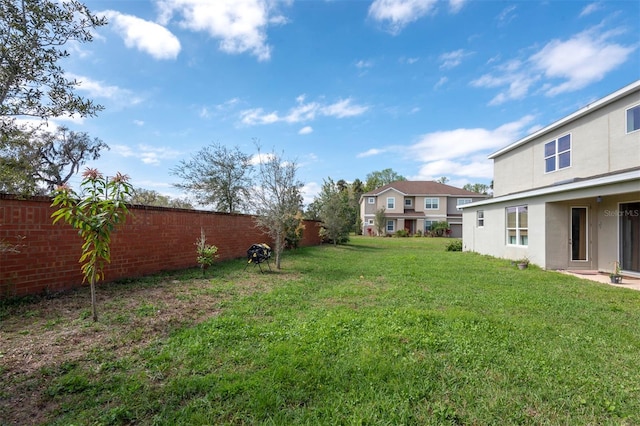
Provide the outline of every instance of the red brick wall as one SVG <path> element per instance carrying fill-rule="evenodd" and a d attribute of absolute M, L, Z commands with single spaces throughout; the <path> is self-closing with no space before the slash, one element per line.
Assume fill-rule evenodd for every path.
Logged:
<path fill-rule="evenodd" d="M 117 227 L 112 235 L 111 252 L 111 263 L 105 267 L 105 281 L 143 276 L 167 270 L 176 270 L 197 266 L 194 244 L 203 227 L 208 243 L 218 247 L 219 261 L 244 257 L 251 244 L 264 242 L 272 243 L 255 225 L 251 215 L 216 213 L 201 211 L 138 206 L 132 206 L 126 223 Z M 63 223 L 52 224 L 51 215 L 55 209 L 50 207 L 51 200 L 45 196 L 23 200 L 7 195 L 0 194 L 0 241 L 19 245 L 20 253 L 0 253 L 0 298 L 58 291 L 79 286 L 84 281 L 78 260 L 81 254 L 82 239 L 74 229 Z M 320 244 L 316 221 L 307 221 L 301 247 Z"/>

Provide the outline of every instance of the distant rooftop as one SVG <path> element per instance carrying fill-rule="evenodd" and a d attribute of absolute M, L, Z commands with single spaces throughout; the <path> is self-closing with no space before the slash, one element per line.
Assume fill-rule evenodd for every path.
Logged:
<path fill-rule="evenodd" d="M 385 192 L 391 189 L 395 189 L 403 194 L 408 196 L 425 195 L 442 195 L 459 196 L 480 197 L 485 195 L 433 181 L 396 181 L 378 188 L 372 191 L 362 194 L 364 196 L 376 196 Z"/>

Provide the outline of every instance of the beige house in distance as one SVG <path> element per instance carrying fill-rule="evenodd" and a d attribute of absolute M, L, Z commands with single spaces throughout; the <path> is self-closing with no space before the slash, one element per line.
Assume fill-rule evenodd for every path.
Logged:
<path fill-rule="evenodd" d="M 450 226 L 452 237 L 462 237 L 462 211 L 459 207 L 464 204 L 485 199 L 489 196 L 431 181 L 397 181 L 365 193 L 360 198 L 360 216 L 363 222 L 363 235 L 377 235 L 374 221 L 376 210 L 385 209 L 385 234 L 390 235 L 399 230 L 406 229 L 411 236 L 419 232 L 423 234 L 430 229 L 432 222 L 447 221 Z"/>
<path fill-rule="evenodd" d="M 531 262 L 547 269 L 611 272 L 618 261 L 623 273 L 640 277 L 640 84 L 639 80 L 490 155 L 494 163 L 494 198 L 463 206 L 463 250 L 512 259 L 529 258 Z"/>

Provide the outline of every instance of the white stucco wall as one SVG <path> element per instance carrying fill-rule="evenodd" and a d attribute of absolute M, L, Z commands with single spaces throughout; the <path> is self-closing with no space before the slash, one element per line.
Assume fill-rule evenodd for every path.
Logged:
<path fill-rule="evenodd" d="M 619 219 L 617 215 L 620 210 L 620 204 L 640 201 L 640 179 L 636 178 L 628 181 L 582 188 L 564 192 L 560 191 L 546 195 L 519 198 L 506 201 L 491 200 L 489 204 L 463 208 L 463 249 L 502 258 L 517 259 L 526 255 L 535 264 L 547 269 L 587 268 L 610 272 L 613 262 L 619 258 Z M 569 231 L 570 227 L 570 208 L 586 206 L 589 210 L 589 262 L 582 265 L 570 261 Z M 529 208 L 529 243 L 528 247 L 510 246 L 506 245 L 506 207 L 526 204 Z M 485 226 L 481 228 L 477 226 L 476 213 L 479 209 L 484 211 Z"/>
<path fill-rule="evenodd" d="M 496 157 L 494 161 L 494 197 L 555 184 L 575 178 L 582 178 L 604 174 L 635 167 L 640 164 L 640 131 L 626 133 L 626 110 L 640 103 L 640 91 L 636 91 L 612 103 L 538 136 L 524 144 Z M 567 134 L 571 134 L 571 166 L 545 174 L 544 146 L 546 143 Z"/>
<path fill-rule="evenodd" d="M 476 252 L 502 258 L 516 260 L 527 256 L 532 263 L 545 268 L 545 247 L 546 243 L 545 228 L 545 205 L 541 200 L 523 199 L 522 200 L 503 202 L 475 208 L 465 208 L 463 212 L 463 250 Z M 508 207 L 528 205 L 528 246 L 507 245 L 506 240 L 506 208 Z M 477 227 L 477 210 L 484 210 L 484 227 Z"/>

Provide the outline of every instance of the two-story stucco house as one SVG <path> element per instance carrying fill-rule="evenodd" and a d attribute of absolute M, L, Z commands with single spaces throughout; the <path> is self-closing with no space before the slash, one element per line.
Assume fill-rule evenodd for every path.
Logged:
<path fill-rule="evenodd" d="M 587 270 L 611 272 L 617 260 L 625 274 L 640 275 L 640 84 L 639 80 L 490 155 L 494 163 L 494 198 L 474 203 L 463 207 L 463 246 L 465 250 L 512 259 L 528 257 L 531 262 L 547 269 Z"/>
<path fill-rule="evenodd" d="M 419 231 L 423 234 L 430 229 L 431 224 L 435 222 L 447 221 L 450 226 L 452 237 L 462 237 L 462 211 L 459 207 L 464 204 L 486 199 L 487 195 L 480 194 L 451 186 L 431 181 L 396 181 L 361 195 L 360 202 L 360 216 L 363 222 L 363 235 L 377 235 L 374 222 L 376 212 L 381 209 L 385 209 L 385 234 L 392 234 L 399 230 L 406 229 L 411 236 Z"/>

